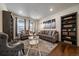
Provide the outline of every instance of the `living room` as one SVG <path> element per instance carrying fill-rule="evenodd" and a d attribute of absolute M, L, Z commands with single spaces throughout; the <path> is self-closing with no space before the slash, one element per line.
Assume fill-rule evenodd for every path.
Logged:
<path fill-rule="evenodd" d="M 79 50 L 78 52 L 79 47 L 78 48 L 79 44 L 79 36 L 78 38 L 79 32 L 79 25 L 78 27 L 79 22 L 78 18 L 79 14 L 79 4 L 77 3 L 4 3 L 6 4 L 0 3 L 0 33 L 1 31 L 0 36 L 0 44 L 1 48 L 0 53 L 1 56 L 74 56 L 72 55 L 77 56 L 79 56 Z M 77 52 L 75 52 L 76 50 Z M 16 43 L 18 44 L 15 44 Z"/>

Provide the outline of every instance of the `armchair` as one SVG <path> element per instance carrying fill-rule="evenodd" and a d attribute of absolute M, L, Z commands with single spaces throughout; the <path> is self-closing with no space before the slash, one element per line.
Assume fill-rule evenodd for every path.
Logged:
<path fill-rule="evenodd" d="M 8 35 L 4 33 L 0 32 L 0 56 L 13 56 L 24 55 L 24 44 L 19 42 L 15 44 L 9 45 L 8 42 Z"/>
<path fill-rule="evenodd" d="M 25 40 L 28 39 L 29 35 L 29 30 L 25 30 L 21 31 L 21 32 L 20 36 L 21 40 Z"/>

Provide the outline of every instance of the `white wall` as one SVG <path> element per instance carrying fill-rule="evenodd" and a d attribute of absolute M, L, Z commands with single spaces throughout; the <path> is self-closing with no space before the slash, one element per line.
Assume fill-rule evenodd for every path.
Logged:
<path fill-rule="evenodd" d="M 0 4 L 0 11 L 4 10 L 8 10 L 5 4 L 1 3 Z"/>
<path fill-rule="evenodd" d="M 54 19 L 55 17 L 56 21 L 56 30 L 59 31 L 59 42 L 61 39 L 61 16 L 63 16 L 67 14 L 73 13 L 74 12 L 78 12 L 77 25 L 77 31 L 78 29 L 77 35 L 79 35 L 79 25 L 78 27 L 79 23 L 79 5 L 75 6 L 74 6 L 70 8 L 64 10 L 51 16 L 49 16 L 39 21 L 39 31 L 42 29 L 43 25 L 44 24 L 40 24 L 45 20 Z M 79 47 L 79 36 L 77 36 L 77 40 L 78 38 L 77 43 Z"/>
<path fill-rule="evenodd" d="M 2 12 L 0 12 L 0 32 L 2 32 Z"/>
<path fill-rule="evenodd" d="M 2 4 L 0 3 L 0 32 L 2 32 L 2 12 L 1 11 L 3 10 L 7 10 L 7 8 L 5 4 Z"/>

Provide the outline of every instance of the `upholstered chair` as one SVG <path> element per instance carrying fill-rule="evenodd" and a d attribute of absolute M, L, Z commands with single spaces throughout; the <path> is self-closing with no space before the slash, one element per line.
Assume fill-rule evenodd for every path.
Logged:
<path fill-rule="evenodd" d="M 4 33 L 0 32 L 0 56 L 13 56 L 24 55 L 24 44 L 20 42 L 13 44 L 9 45 L 8 42 L 8 35 Z"/>
<path fill-rule="evenodd" d="M 29 35 L 29 30 L 25 30 L 21 31 L 21 32 L 20 36 L 21 40 L 25 40 L 28 39 Z"/>

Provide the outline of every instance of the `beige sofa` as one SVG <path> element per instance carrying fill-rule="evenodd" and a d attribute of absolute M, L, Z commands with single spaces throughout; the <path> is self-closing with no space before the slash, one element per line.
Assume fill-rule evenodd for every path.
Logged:
<path fill-rule="evenodd" d="M 57 42 L 59 39 L 59 35 L 58 31 L 54 30 L 44 30 L 40 31 L 37 35 L 39 35 L 39 38 L 53 43 Z"/>

